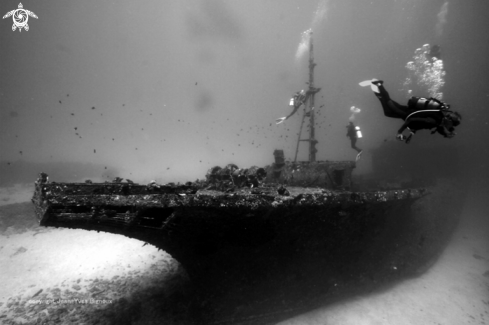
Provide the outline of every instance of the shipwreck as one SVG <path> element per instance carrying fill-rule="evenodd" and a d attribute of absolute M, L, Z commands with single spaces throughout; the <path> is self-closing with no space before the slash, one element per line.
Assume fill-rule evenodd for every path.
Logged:
<path fill-rule="evenodd" d="M 422 183 L 413 178 L 410 183 L 390 187 L 382 183 L 382 157 L 389 156 L 390 147 L 384 147 L 373 153 L 377 173 L 373 179 L 356 179 L 351 175 L 356 165 L 355 161 L 316 161 L 316 141 L 314 131 L 314 95 L 318 90 L 314 85 L 313 71 L 315 66 L 311 39 L 309 66 L 309 84 L 311 95 L 304 109 L 303 119 L 310 118 L 309 139 L 298 139 L 298 143 L 307 142 L 309 146 L 309 160 L 303 161 L 286 161 L 282 150 L 274 151 L 274 162 L 268 166 L 245 168 L 232 164 L 210 169 L 204 180 L 182 184 L 138 184 L 118 178 L 111 183 L 58 183 L 48 181 L 47 175 L 42 173 L 36 182 L 33 200 L 36 214 L 42 226 L 82 229 L 114 233 L 137 239 L 163 249 L 179 261 L 188 274 L 194 290 L 193 308 L 202 324 L 267 324 L 351 295 L 371 291 L 406 277 L 417 275 L 426 270 L 441 252 L 457 223 L 464 197 L 463 187 L 454 179 L 439 177 Z"/>

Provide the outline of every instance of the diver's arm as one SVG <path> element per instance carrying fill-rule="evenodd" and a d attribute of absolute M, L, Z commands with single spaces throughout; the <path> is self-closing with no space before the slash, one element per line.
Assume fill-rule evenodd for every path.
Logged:
<path fill-rule="evenodd" d="M 408 119 L 408 121 L 407 119 L 398 131 L 398 133 L 397 131 L 398 135 L 403 133 L 406 128 L 408 128 L 408 127 L 412 120 Z"/>
<path fill-rule="evenodd" d="M 410 127 L 412 125 L 411 129 L 417 130 L 422 129 L 432 129 L 439 126 L 438 125 L 437 121 L 433 118 L 429 117 L 417 117 L 415 118 L 410 118 L 405 121 L 405 122 L 398 131 L 398 134 L 401 134 L 405 129 Z"/>
<path fill-rule="evenodd" d="M 442 135 L 446 138 L 451 138 L 455 136 L 456 134 L 456 133 L 449 130 L 442 126 L 438 126 L 436 130 L 436 132 L 437 132 Z"/>
<path fill-rule="evenodd" d="M 411 118 L 407 119 L 398 131 L 398 134 L 402 134 L 405 130 L 407 127 L 408 129 L 411 124 L 419 122 L 426 123 L 426 119 L 424 118 Z"/>
<path fill-rule="evenodd" d="M 405 122 L 398 131 L 396 138 L 401 141 L 405 141 L 407 145 L 411 140 L 416 131 L 416 129 L 411 129 L 409 126 L 414 123 L 429 123 L 429 120 L 425 118 L 410 118 L 405 121 Z M 403 133 L 407 128 L 410 132 L 410 133 L 406 138 L 403 134 Z"/>
<path fill-rule="evenodd" d="M 439 125 L 436 129 L 436 133 L 437 132 L 445 137 L 448 137 L 448 135 L 444 127 L 440 126 Z"/>

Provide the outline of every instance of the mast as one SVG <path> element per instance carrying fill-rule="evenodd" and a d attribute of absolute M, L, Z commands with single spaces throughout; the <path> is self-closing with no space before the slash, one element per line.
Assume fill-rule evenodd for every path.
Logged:
<path fill-rule="evenodd" d="M 313 46 L 312 31 L 311 32 L 310 40 L 309 67 L 309 90 L 310 94 L 309 103 L 309 113 L 310 121 L 309 119 L 310 126 L 309 124 L 310 129 L 309 142 L 309 162 L 316 162 L 316 154 L 317 152 L 316 145 L 318 142 L 315 138 L 315 127 L 314 110 L 315 94 L 318 90 L 314 89 L 314 68 L 316 65 L 314 62 L 313 50 Z"/>
<path fill-rule="evenodd" d="M 304 113 L 299 133 L 295 156 L 295 161 L 297 161 L 298 150 L 299 148 L 299 142 L 304 141 L 309 142 L 309 156 L 308 158 L 309 162 L 316 162 L 316 155 L 317 151 L 316 146 L 318 142 L 315 138 L 315 113 L 314 109 L 315 99 L 315 94 L 320 91 L 320 88 L 314 88 L 314 70 L 316 63 L 314 62 L 313 47 L 312 31 L 310 31 L 309 50 L 309 88 L 307 92 L 307 96 L 308 100 L 307 105 L 304 109 Z M 306 117 L 309 117 L 309 139 L 301 139 L 302 131 L 303 124 Z"/>

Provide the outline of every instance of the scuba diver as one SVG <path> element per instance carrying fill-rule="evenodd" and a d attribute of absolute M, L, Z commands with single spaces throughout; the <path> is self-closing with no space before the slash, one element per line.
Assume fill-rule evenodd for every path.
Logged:
<path fill-rule="evenodd" d="M 356 160 L 357 162 L 360 158 L 362 153 L 362 151 L 360 148 L 356 147 L 356 143 L 358 139 L 362 137 L 361 132 L 359 127 L 356 127 L 352 121 L 351 120 L 347 126 L 346 125 L 347 131 L 347 132 L 346 136 L 350 138 L 351 146 L 351 148 L 355 149 L 357 152 Z"/>
<path fill-rule="evenodd" d="M 309 92 L 305 93 L 307 92 L 304 90 L 300 90 L 302 91 L 297 92 L 290 100 L 289 106 L 293 106 L 293 111 L 287 116 L 276 119 L 276 123 L 277 125 L 282 123 L 296 113 L 299 108 L 306 102 L 309 96 Z"/>
<path fill-rule="evenodd" d="M 458 112 L 450 111 L 449 105 L 434 98 L 429 98 L 411 97 L 407 105 L 401 105 L 391 99 L 388 93 L 383 86 L 383 81 L 375 79 L 359 83 L 362 87 L 370 85 L 376 97 L 380 100 L 385 116 L 395 118 L 403 119 L 405 122 L 398 131 L 396 138 L 401 141 L 410 142 L 412 137 L 418 130 L 425 129 L 432 130 L 431 135 L 437 132 L 447 138 L 451 138 L 455 136 L 455 127 L 460 124 L 462 117 Z M 411 132 L 407 137 L 402 134 L 407 129 Z"/>

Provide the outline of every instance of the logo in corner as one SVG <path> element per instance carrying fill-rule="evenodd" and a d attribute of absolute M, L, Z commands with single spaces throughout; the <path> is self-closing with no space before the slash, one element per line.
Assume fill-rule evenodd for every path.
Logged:
<path fill-rule="evenodd" d="M 11 16 L 13 17 L 13 20 L 12 31 L 14 31 L 18 28 L 20 33 L 22 29 L 23 27 L 27 32 L 29 29 L 29 27 L 27 23 L 28 21 L 29 16 L 38 19 L 38 16 L 31 11 L 23 9 L 23 7 L 22 3 L 19 3 L 18 8 L 9 12 L 3 16 L 3 19 L 7 18 Z"/>

